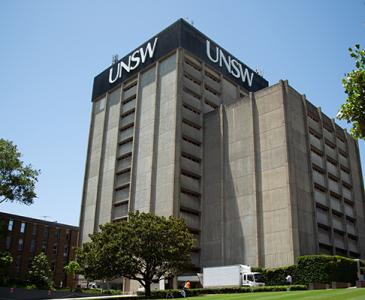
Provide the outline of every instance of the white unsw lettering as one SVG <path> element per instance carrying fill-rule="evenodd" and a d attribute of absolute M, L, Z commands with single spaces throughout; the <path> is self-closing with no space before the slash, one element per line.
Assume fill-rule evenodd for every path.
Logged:
<path fill-rule="evenodd" d="M 128 58 L 128 62 L 125 62 L 121 61 L 115 66 L 115 65 L 110 68 L 109 73 L 109 83 L 114 83 L 117 79 L 122 77 L 123 71 L 124 70 L 129 73 L 130 71 L 136 69 L 142 62 L 142 64 L 146 62 L 147 57 L 151 58 L 153 57 L 157 42 L 158 38 L 159 37 L 156 37 L 153 42 L 153 46 L 150 41 L 143 50 L 143 48 L 142 47 L 133 52 Z M 116 70 L 115 71 L 113 70 L 116 66 Z M 113 75 L 114 72 L 114 77 Z"/>
<path fill-rule="evenodd" d="M 215 53 L 213 50 L 213 55 L 215 54 L 215 58 L 212 56 L 211 52 L 210 41 L 206 39 L 206 53 L 209 59 L 214 63 L 218 63 L 221 68 L 224 65 L 228 72 L 237 78 L 241 78 L 242 82 L 247 82 L 249 86 L 252 86 L 254 73 L 249 71 L 247 67 L 243 68 L 242 64 L 240 63 L 235 59 L 228 55 L 228 59 L 221 48 L 220 50 L 216 45 L 215 49 Z"/>

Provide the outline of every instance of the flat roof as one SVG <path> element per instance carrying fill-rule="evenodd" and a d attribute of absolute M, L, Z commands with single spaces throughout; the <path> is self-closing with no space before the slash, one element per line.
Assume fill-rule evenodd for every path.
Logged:
<path fill-rule="evenodd" d="M 71 225 L 55 222 L 38 219 L 24 216 L 20 215 L 10 214 L 11 213 L 0 212 L 0 216 L 6 216 L 10 218 L 17 219 L 27 222 L 34 223 L 41 223 L 45 225 L 49 225 L 55 227 L 65 227 L 69 229 L 78 230 L 79 230 L 79 227 Z"/>

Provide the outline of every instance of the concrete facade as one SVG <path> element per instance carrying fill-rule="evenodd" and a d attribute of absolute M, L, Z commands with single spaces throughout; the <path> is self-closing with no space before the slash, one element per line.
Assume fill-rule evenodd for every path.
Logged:
<path fill-rule="evenodd" d="M 357 143 L 342 129 L 284 81 L 255 92 L 248 91 L 183 48 L 177 48 L 103 95 L 93 101 L 89 141 L 80 224 L 80 243 L 88 241 L 88 234 L 97 231 L 100 224 L 127 218 L 128 211 L 137 210 L 166 216 L 173 215 L 183 218 L 196 239 L 192 260 L 197 267 L 224 265 L 240 263 L 254 266 L 271 267 L 293 264 L 299 255 L 322 253 L 340 254 L 352 257 L 365 257 L 364 195 L 359 153 Z"/>

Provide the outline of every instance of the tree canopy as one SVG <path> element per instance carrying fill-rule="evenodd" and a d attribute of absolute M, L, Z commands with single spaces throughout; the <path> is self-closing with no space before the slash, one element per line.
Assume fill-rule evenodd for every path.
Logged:
<path fill-rule="evenodd" d="M 147 297 L 150 293 L 150 286 L 153 280 L 158 280 L 163 277 L 171 276 L 183 271 L 191 267 L 191 261 L 190 254 L 193 244 L 193 237 L 187 228 L 183 220 L 173 217 L 166 218 L 147 213 L 134 212 L 129 214 L 129 220 L 125 221 L 110 223 L 100 226 L 100 232 L 92 234 L 90 236 L 91 241 L 83 244 L 83 247 L 77 251 L 77 259 L 83 269 L 84 276 L 89 279 L 110 279 L 124 277 L 135 280 L 141 283 L 145 289 Z"/>
<path fill-rule="evenodd" d="M 72 291 L 73 287 L 75 279 L 76 274 L 78 274 L 81 270 L 81 268 L 78 262 L 76 261 L 70 261 L 65 267 L 64 265 L 64 269 L 66 273 L 72 276 L 72 284 L 71 289 Z"/>
<path fill-rule="evenodd" d="M 7 280 L 8 280 L 9 270 L 8 270 L 11 265 L 13 262 L 13 258 L 11 255 L 11 253 L 4 251 L 6 252 L 0 252 L 0 284 L 6 284 Z"/>
<path fill-rule="evenodd" d="M 29 278 L 30 282 L 34 284 L 39 288 L 48 288 L 52 286 L 52 271 L 51 271 L 47 256 L 42 252 L 40 254 L 34 257 L 29 272 Z"/>
<path fill-rule="evenodd" d="M 0 203 L 8 201 L 11 202 L 17 202 L 29 205 L 33 203 L 34 198 L 36 198 L 35 188 L 35 184 L 37 181 L 37 177 L 41 171 L 33 169 L 31 165 L 25 165 L 23 161 L 21 161 L 21 153 L 17 151 L 17 146 L 10 141 L 4 139 L 0 139 Z"/>
<path fill-rule="evenodd" d="M 343 85 L 347 96 L 346 102 L 341 107 L 337 115 L 338 119 L 346 120 L 348 123 L 352 123 L 352 127 L 350 131 L 351 135 L 355 138 L 365 139 L 365 49 L 360 49 L 360 45 L 356 44 L 354 49 L 349 48 L 350 55 L 355 61 L 355 69 L 347 74 L 342 80 Z"/>

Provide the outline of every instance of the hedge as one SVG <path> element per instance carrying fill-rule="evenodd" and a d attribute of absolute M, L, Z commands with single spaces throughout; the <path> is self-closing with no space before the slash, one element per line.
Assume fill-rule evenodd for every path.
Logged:
<path fill-rule="evenodd" d="M 305 290 L 308 288 L 304 285 L 292 285 L 290 286 L 273 286 L 251 287 L 253 288 L 245 287 L 219 288 L 192 289 L 186 290 L 187 297 L 191 297 L 196 296 L 207 294 L 225 294 L 240 293 L 259 292 L 280 291 L 284 291 L 291 290 L 289 291 L 300 290 Z M 176 298 L 180 298 L 182 297 L 181 293 L 181 289 L 177 290 L 163 290 L 151 291 L 151 295 L 148 299 L 155 299 L 166 298 L 168 294 Z M 140 292 L 137 295 L 142 296 L 145 294 Z"/>
<path fill-rule="evenodd" d="M 303 256 L 298 258 L 297 271 L 297 279 L 295 280 L 304 284 L 308 284 L 312 282 L 326 283 L 337 282 L 349 282 L 354 285 L 357 279 L 357 267 L 356 262 L 352 259 L 340 256 L 318 255 L 312 255 L 308 256 Z"/>
<path fill-rule="evenodd" d="M 263 279 L 266 285 L 284 285 L 288 284 L 286 278 L 288 275 L 292 276 L 292 283 L 296 284 L 298 283 L 303 284 L 298 280 L 297 271 L 297 266 L 295 265 L 290 265 L 292 266 L 288 266 L 277 268 L 275 268 L 265 269 L 263 273 Z"/>
<path fill-rule="evenodd" d="M 357 279 L 357 268 L 355 260 L 340 256 L 318 255 L 299 256 L 297 265 L 293 265 L 284 267 L 270 269 L 266 269 L 262 272 L 264 281 L 266 285 L 282 285 L 287 284 L 286 278 L 287 274 L 292 276 L 292 282 L 295 284 L 302 284 L 307 285 L 315 282 L 319 283 L 344 282 L 349 282 L 354 285 Z"/>

